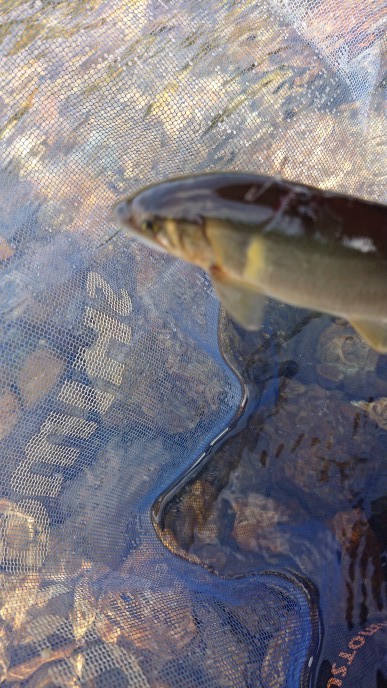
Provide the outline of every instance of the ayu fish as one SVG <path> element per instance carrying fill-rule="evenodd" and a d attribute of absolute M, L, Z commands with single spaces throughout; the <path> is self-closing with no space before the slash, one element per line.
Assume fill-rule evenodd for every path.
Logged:
<path fill-rule="evenodd" d="M 116 206 L 116 215 L 128 231 L 142 241 L 201 267 L 209 273 L 216 291 L 225 308 L 236 321 L 247 329 L 259 329 L 267 296 L 288 304 L 345 318 L 374 349 L 387 354 L 387 206 L 290 182 L 277 177 L 273 178 L 240 173 L 212 173 L 170 180 L 147 188 Z"/>

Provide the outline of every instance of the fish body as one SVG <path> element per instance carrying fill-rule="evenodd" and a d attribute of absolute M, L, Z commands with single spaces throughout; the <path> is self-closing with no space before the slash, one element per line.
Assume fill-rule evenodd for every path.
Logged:
<path fill-rule="evenodd" d="M 289 182 L 280 178 L 238 173 L 212 173 L 166 181 L 148 188 L 117 205 L 116 213 L 128 231 L 144 241 L 203 268 L 210 274 L 219 297 L 233 318 L 248 329 L 259 328 L 266 296 L 293 305 L 346 318 L 375 349 L 387 354 L 387 208 L 382 205 L 339 194 Z"/>

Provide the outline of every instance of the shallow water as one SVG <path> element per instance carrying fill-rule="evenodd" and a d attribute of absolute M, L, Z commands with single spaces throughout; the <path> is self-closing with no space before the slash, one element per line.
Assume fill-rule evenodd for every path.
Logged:
<path fill-rule="evenodd" d="M 224 356 L 240 376 L 248 400 L 228 432 L 204 453 L 198 465 L 179 479 L 153 506 L 154 523 L 161 540 L 173 551 L 225 578 L 271 570 L 292 572 L 306 577 L 318 590 L 318 608 L 323 625 L 320 676 L 321 686 L 332 662 L 331 639 L 361 629 L 383 617 L 386 608 L 387 500 L 387 478 L 385 464 L 387 444 L 387 356 L 379 356 L 366 345 L 345 321 L 277 306 L 268 315 L 263 334 L 258 338 L 240 330 L 225 318 L 221 327 L 227 330 Z"/>
<path fill-rule="evenodd" d="M 381 201 L 385 193 L 381 9 L 344 0 L 333 14 L 331 2 L 230 2 L 66 0 L 6 0 L 1 3 L 0 234 L 1 283 L 0 364 L 0 681 L 5 688 L 111 686 L 237 688 L 298 688 L 318 641 L 316 582 L 326 625 L 322 671 L 327 673 L 351 639 L 361 619 L 377 618 L 386 527 L 382 458 L 386 432 L 373 419 L 384 410 L 355 407 L 350 402 L 386 397 L 385 363 L 353 345 L 353 332 L 340 323 L 294 311 L 272 312 L 258 341 L 227 325 L 224 329 L 223 352 L 249 387 L 245 430 L 213 451 L 192 482 L 165 511 L 163 538 L 169 548 L 205 566 L 198 566 L 171 553 L 157 538 L 150 517 L 152 504 L 205 450 L 211 440 L 231 423 L 240 398 L 238 380 L 218 353 L 216 331 L 218 306 L 205 275 L 117 236 L 110 208 L 122 196 L 162 178 L 213 169 L 257 171 Z M 352 661 L 358 677 L 370 688 L 368 670 L 379 662 L 362 647 Z M 381 631 L 370 632 L 367 648 L 382 645 Z M 337 349 L 334 331 L 346 340 Z M 356 685 L 348 669 L 347 686 Z M 253 574 L 266 568 L 277 574 Z M 118 328 L 124 341 L 114 340 Z"/>

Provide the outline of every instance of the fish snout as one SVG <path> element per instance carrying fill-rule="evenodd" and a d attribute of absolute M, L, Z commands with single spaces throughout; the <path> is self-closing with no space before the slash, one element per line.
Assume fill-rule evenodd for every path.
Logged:
<path fill-rule="evenodd" d="M 117 220 L 122 224 L 127 225 L 132 225 L 132 202 L 129 200 L 123 200 L 118 203 L 114 208 L 114 215 Z"/>

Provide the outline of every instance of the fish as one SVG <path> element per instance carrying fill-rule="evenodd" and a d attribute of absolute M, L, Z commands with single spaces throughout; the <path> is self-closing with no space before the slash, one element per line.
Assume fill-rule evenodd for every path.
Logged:
<path fill-rule="evenodd" d="M 129 234 L 152 246 L 198 266 L 208 273 L 221 303 L 234 320 L 246 329 L 260 329 L 267 299 L 271 298 L 290 305 L 346 319 L 369 345 L 380 353 L 387 353 L 387 210 L 385 205 L 289 181 L 277 176 L 271 177 L 239 172 L 212 172 L 171 179 L 152 185 L 119 202 L 114 211 L 116 219 Z"/>

